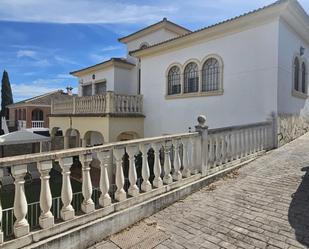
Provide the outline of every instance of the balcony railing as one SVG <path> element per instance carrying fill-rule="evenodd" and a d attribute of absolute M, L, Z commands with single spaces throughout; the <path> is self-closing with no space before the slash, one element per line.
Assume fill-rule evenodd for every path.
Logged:
<path fill-rule="evenodd" d="M 44 128 L 44 121 L 32 121 L 32 128 Z"/>
<path fill-rule="evenodd" d="M 0 180 L 4 179 L 3 168 L 9 167 L 15 183 L 15 197 L 13 209 L 6 209 L 0 217 L 0 222 L 3 226 L 0 230 L 0 248 L 3 241 L 3 234 L 5 239 L 10 241 L 4 242 L 3 247 L 9 244 L 10 248 L 19 248 L 42 239 L 53 236 L 61 238 L 61 234 L 71 229 L 75 229 L 79 226 L 85 226 L 85 218 L 88 224 L 105 215 L 132 207 L 137 204 L 172 191 L 177 187 L 184 186 L 189 181 L 193 182 L 233 167 L 242 162 L 250 160 L 266 150 L 273 148 L 276 135 L 274 121 L 243 126 L 229 127 L 209 131 L 205 123 L 205 118 L 200 117 L 196 132 L 149 138 L 113 143 L 94 147 L 80 148 L 4 158 L 0 160 Z M 28 163 L 36 163 L 39 172 L 41 177 L 40 200 L 35 209 L 28 207 L 24 186 Z M 74 197 L 70 180 L 71 167 L 75 156 L 78 156 L 81 163 L 82 179 L 82 198 L 78 205 L 74 205 Z M 59 165 L 62 175 L 61 197 L 57 199 L 57 209 L 53 209 L 54 202 L 49 183 L 49 174 L 54 165 Z M 90 167 L 93 152 L 97 154 L 97 158 L 100 162 L 99 191 L 94 195 L 90 172 Z M 142 183 L 137 185 L 138 167 Z M 115 181 L 116 189 L 111 193 L 111 185 Z M 12 233 L 17 238 L 23 237 L 22 240 L 9 237 Z M 129 182 L 128 187 L 124 184 L 127 177 Z M 106 213 L 98 213 L 105 208 Z M 128 171 L 124 171 L 124 167 L 128 167 Z M 141 160 L 136 160 L 137 156 Z"/>
<path fill-rule="evenodd" d="M 18 127 L 18 130 L 26 129 L 26 120 L 18 120 L 17 125 L 18 125 L 17 129 Z"/>
<path fill-rule="evenodd" d="M 143 110 L 142 111 L 143 103 L 143 99 L 142 95 L 125 95 L 115 94 L 112 92 L 107 92 L 106 94 L 102 95 L 79 97 L 73 97 L 65 99 L 59 100 L 53 100 L 51 114 L 89 114 L 142 114 Z"/>

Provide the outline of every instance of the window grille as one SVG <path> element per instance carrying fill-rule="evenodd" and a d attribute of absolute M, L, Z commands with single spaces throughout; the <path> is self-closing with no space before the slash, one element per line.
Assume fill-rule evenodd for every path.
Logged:
<path fill-rule="evenodd" d="M 199 79 L 198 72 L 198 67 L 196 63 L 192 62 L 186 66 L 186 67 L 184 71 L 184 93 L 198 92 Z"/>
<path fill-rule="evenodd" d="M 218 60 L 214 58 L 209 58 L 204 64 L 202 70 L 202 91 L 214 91 L 219 90 L 220 84 L 220 66 Z"/>
<path fill-rule="evenodd" d="M 92 94 L 92 85 L 90 84 L 88 85 L 86 85 L 82 86 L 83 94 L 83 96 L 91 96 Z"/>
<path fill-rule="evenodd" d="M 178 66 L 174 66 L 169 70 L 168 75 L 168 95 L 179 94 L 181 93 L 181 78 L 180 69 Z"/>
<path fill-rule="evenodd" d="M 294 63 L 294 88 L 297 92 L 299 89 L 299 70 L 300 72 L 299 59 L 297 58 L 295 58 Z"/>
<path fill-rule="evenodd" d="M 306 93 L 306 73 L 307 75 L 306 69 L 306 65 L 303 61 L 302 66 L 302 92 L 305 93 Z"/>
<path fill-rule="evenodd" d="M 101 95 L 106 93 L 106 82 L 98 82 L 100 83 L 96 83 L 95 86 L 95 94 L 97 95 Z"/>

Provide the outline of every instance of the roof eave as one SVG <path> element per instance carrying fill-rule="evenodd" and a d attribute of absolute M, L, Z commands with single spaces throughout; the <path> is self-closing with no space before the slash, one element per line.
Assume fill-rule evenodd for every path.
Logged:
<path fill-rule="evenodd" d="M 258 26 L 257 22 L 264 23 L 270 22 L 269 20 L 278 18 L 282 12 L 285 10 L 289 3 L 289 1 L 281 4 L 271 6 L 263 10 L 254 12 L 225 21 L 222 22 L 183 36 L 174 38 L 170 40 L 154 45 L 144 49 L 140 49 L 130 52 L 130 55 L 137 57 L 141 57 L 165 50 L 183 45 L 195 40 L 201 37 L 207 37 L 207 39 L 214 39 L 219 36 L 223 34 L 227 34 L 234 31 L 234 32 L 247 27 L 248 28 L 251 26 Z"/>

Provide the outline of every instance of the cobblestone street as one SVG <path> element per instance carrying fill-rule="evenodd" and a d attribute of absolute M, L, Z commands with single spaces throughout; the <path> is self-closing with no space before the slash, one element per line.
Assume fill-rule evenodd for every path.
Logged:
<path fill-rule="evenodd" d="M 130 228 L 103 241 L 91 248 L 147 248 L 166 249 L 225 248 L 229 249 L 238 248 L 250 249 L 257 248 L 306 248 L 309 243 L 309 177 L 307 172 L 309 168 L 309 134 L 308 134 L 258 159 L 220 180 L 161 211 Z"/>

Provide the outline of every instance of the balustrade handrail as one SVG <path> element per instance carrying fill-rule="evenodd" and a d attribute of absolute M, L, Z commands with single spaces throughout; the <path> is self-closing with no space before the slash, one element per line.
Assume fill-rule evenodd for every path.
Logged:
<path fill-rule="evenodd" d="M 158 142 L 163 140 L 167 141 L 168 140 L 170 141 L 174 139 L 179 139 L 185 137 L 198 136 L 198 132 L 193 132 L 191 133 L 184 133 L 172 135 L 168 135 L 148 138 L 144 138 L 118 142 L 110 143 L 103 145 L 96 146 L 90 147 L 82 147 L 55 151 L 45 152 L 30 154 L 8 157 L 4 158 L 0 158 L 0 168 L 9 166 L 13 164 L 16 165 L 27 163 L 31 163 L 39 161 L 57 160 L 59 158 L 75 156 L 82 154 L 88 154 L 108 150 L 115 148 L 119 148 L 127 146 L 133 146 L 139 144 L 149 144 Z"/>
<path fill-rule="evenodd" d="M 251 124 L 241 125 L 225 127 L 213 129 L 209 129 L 208 132 L 208 134 L 213 134 L 223 132 L 237 131 L 238 130 L 247 129 L 261 126 L 270 125 L 273 123 L 270 121 L 267 122 L 260 122 Z"/>
<path fill-rule="evenodd" d="M 130 113 L 135 114 L 142 114 L 143 96 L 141 95 L 133 95 L 117 94 L 109 91 L 104 94 L 99 95 L 87 96 L 75 97 L 75 96 L 65 99 L 53 100 L 52 102 L 51 115 L 64 114 L 114 114 L 112 113 L 121 114 L 126 114 Z"/>
<path fill-rule="evenodd" d="M 248 125 L 227 127 L 218 129 L 209 130 L 205 123 L 206 118 L 200 115 L 195 132 L 170 135 L 117 142 L 93 147 L 79 148 L 4 158 L 0 159 L 0 180 L 3 176 L 3 167 L 11 167 L 11 172 L 15 183 L 14 214 L 15 220 L 13 230 L 14 235 L 18 238 L 29 234 L 32 227 L 26 219 L 28 213 L 26 196 L 24 190 L 25 178 L 27 171 L 27 164 L 35 162 L 40 175 L 41 182 L 40 195 L 40 210 L 39 225 L 43 231 L 53 226 L 62 226 L 62 222 L 55 224 L 55 218 L 61 218 L 64 222 L 73 219 L 79 210 L 86 214 L 93 212 L 97 209 L 114 205 L 114 202 L 124 202 L 129 196 L 134 197 L 150 192 L 142 198 L 132 199 L 134 203 L 153 197 L 153 188 L 164 188 L 167 192 L 173 188 L 165 188 L 164 185 L 173 186 L 174 182 L 178 182 L 177 186 L 187 183 L 181 178 L 189 178 L 194 181 L 249 160 L 274 146 L 273 139 L 277 133 L 274 129 L 276 120 Z M 53 166 L 53 161 L 58 161 L 62 176 L 61 193 L 61 207 L 60 216 L 52 209 L 52 195 L 49 184 L 49 174 Z M 73 156 L 78 156 L 81 164 L 82 180 L 82 203 L 77 207 L 72 205 L 73 191 L 70 181 L 70 175 L 73 162 Z M 93 152 L 97 153 L 95 157 L 99 162 L 100 171 L 99 184 L 99 198 L 93 197 L 93 187 L 90 172 L 90 165 L 93 159 Z M 48 236 L 57 234 L 61 229 L 51 229 Z M 116 185 L 115 193 L 110 192 L 111 186 L 110 181 Z M 66 222 L 62 229 L 70 227 L 70 223 Z M 96 219 L 97 215 L 94 215 L 86 219 Z M 3 234 L 0 229 L 0 245 Z M 139 176 L 141 185 L 137 184 Z M 158 190 L 157 195 L 163 193 Z M 76 226 L 73 222 L 71 227 Z"/>

